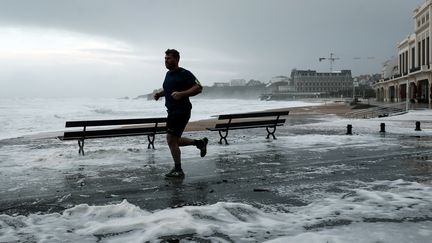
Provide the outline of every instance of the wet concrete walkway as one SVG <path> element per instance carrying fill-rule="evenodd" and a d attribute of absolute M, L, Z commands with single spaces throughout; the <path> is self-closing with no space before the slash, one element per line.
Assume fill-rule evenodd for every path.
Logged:
<path fill-rule="evenodd" d="M 343 130 L 333 130 L 315 131 L 305 128 L 298 124 L 313 124 L 329 117 L 310 116 L 306 118 L 291 118 L 289 124 L 277 131 L 278 140 L 265 140 L 265 129 L 258 129 L 232 132 L 228 138 L 232 145 L 227 146 L 217 144 L 219 134 L 206 132 L 190 132 L 187 136 L 195 137 L 209 136 L 210 142 L 206 158 L 200 158 L 198 151 L 194 147 L 183 148 L 183 167 L 187 177 L 183 180 L 166 180 L 163 175 L 172 167 L 172 161 L 163 137 L 158 137 L 156 142 L 157 150 L 146 150 L 145 137 L 104 139 L 86 142 L 86 157 L 78 156 L 76 143 L 65 143 L 55 139 L 36 139 L 20 138 L 0 141 L 0 168 L 0 213 L 12 214 L 16 213 L 23 214 L 38 212 L 57 212 L 78 204 L 102 205 L 121 202 L 123 199 L 144 209 L 151 210 L 188 205 L 212 204 L 220 201 L 241 202 L 256 206 L 274 205 L 302 206 L 320 198 L 327 193 L 341 193 L 356 187 L 358 181 L 395 180 L 400 179 L 425 183 L 431 183 L 432 175 L 432 137 L 391 134 L 383 136 L 378 133 L 360 134 L 346 137 Z"/>

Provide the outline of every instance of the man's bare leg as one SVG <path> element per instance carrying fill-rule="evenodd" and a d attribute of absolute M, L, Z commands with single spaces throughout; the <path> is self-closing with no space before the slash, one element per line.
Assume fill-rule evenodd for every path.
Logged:
<path fill-rule="evenodd" d="M 187 146 L 196 145 L 196 141 L 193 139 L 181 137 L 179 139 L 179 146 Z"/>
<path fill-rule="evenodd" d="M 180 138 L 174 135 L 168 134 L 167 135 L 167 142 L 171 152 L 172 157 L 174 161 L 176 171 L 177 170 L 181 170 L 181 152 L 179 146 L 179 144 Z"/>
<path fill-rule="evenodd" d="M 205 136 L 205 138 L 196 140 L 187 138 L 180 137 L 179 140 L 179 146 L 189 146 L 193 145 L 197 147 L 200 151 L 200 156 L 203 157 L 206 155 L 207 151 L 207 146 L 208 140 Z"/>
<path fill-rule="evenodd" d="M 168 133 L 166 139 L 167 137 L 167 143 L 170 149 L 171 154 L 174 161 L 174 168 L 172 171 L 165 175 L 166 177 L 171 178 L 175 177 L 176 178 L 184 178 L 184 174 L 181 165 L 181 153 L 180 146 L 186 146 L 195 145 L 200 151 L 201 157 L 204 157 L 206 153 L 206 146 L 208 142 L 208 141 L 207 137 L 201 140 L 194 140 L 192 139 L 179 137 Z"/>

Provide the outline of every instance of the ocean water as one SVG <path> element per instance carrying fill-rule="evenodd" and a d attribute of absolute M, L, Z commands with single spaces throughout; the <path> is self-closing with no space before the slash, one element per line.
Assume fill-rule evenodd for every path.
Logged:
<path fill-rule="evenodd" d="M 172 165 L 168 149 L 162 136 L 157 138 L 155 151 L 147 151 L 140 137 L 91 140 L 86 145 L 87 156 L 77 156 L 76 142 L 62 142 L 53 138 L 35 139 L 28 135 L 64 130 L 65 120 L 128 118 L 166 116 L 163 102 L 139 100 L 93 99 L 11 99 L 0 102 L 0 203 L 16 198 L 23 203 L 28 197 L 33 199 L 35 207 L 42 203 L 45 195 L 52 197 L 52 203 L 67 208 L 58 212 L 5 213 L 8 207 L 20 207 L 19 203 L 0 207 L 0 242 L 168 242 L 172 238 L 185 242 L 241 242 L 344 243 L 349 242 L 372 243 L 432 243 L 432 148 L 432 111 L 414 111 L 402 116 L 382 119 L 350 120 L 329 116 L 317 123 L 303 124 L 282 127 L 277 131 L 278 140 L 270 141 L 264 140 L 265 131 L 232 132 L 229 138 L 232 143 L 229 147 L 216 144 L 219 135 L 206 133 L 211 140 L 208 155 L 201 160 L 195 148 L 185 148 L 181 153 L 188 161 L 183 165 L 187 175 L 185 186 L 173 189 L 173 194 L 164 195 L 168 190 L 162 176 Z M 221 191 L 228 192 L 214 201 L 198 205 L 162 206 L 150 209 L 113 194 L 103 203 L 91 201 L 93 191 L 85 188 L 94 184 L 98 194 L 109 193 L 108 189 L 97 184 L 107 178 L 120 179 L 109 184 L 125 185 L 126 189 L 141 191 L 145 196 L 154 197 L 161 206 L 173 198 L 202 193 L 202 189 L 194 189 L 195 183 L 204 188 L 207 182 L 215 189 L 214 195 Z M 193 120 L 205 119 L 217 114 L 309 105 L 305 102 L 270 102 L 246 100 L 210 100 L 194 99 Z M 253 200 L 238 195 L 245 188 L 263 186 L 264 179 L 274 181 L 265 185 L 271 195 L 284 201 L 266 199 L 266 191 Z M 221 189 L 224 184 L 210 183 L 215 178 L 229 178 L 228 189 Z M 343 135 L 347 123 L 353 124 L 354 137 Z M 384 136 L 377 132 L 381 122 L 386 122 L 388 133 Z M 413 121 L 421 119 L 423 131 L 415 133 Z M 80 203 L 62 203 L 72 202 L 80 197 Z M 291 198 L 302 203 L 290 203 Z"/>
<path fill-rule="evenodd" d="M 19 98 L 15 99 L 0 99 L 0 139 L 29 135 L 44 132 L 62 131 L 66 121 L 73 120 L 112 119 L 134 118 L 157 117 L 166 116 L 166 109 L 164 105 L 164 100 L 157 101 L 141 99 L 111 99 L 107 98 L 103 99 L 77 98 L 54 99 Z M 230 99 L 192 99 L 193 109 L 191 121 L 206 119 L 219 114 L 247 112 L 278 108 L 295 107 L 313 105 L 320 105 L 320 103 L 316 103 L 297 101 L 268 101 L 252 100 Z"/>

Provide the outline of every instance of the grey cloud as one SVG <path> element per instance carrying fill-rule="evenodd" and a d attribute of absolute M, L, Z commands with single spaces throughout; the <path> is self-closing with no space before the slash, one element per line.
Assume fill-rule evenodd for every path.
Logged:
<path fill-rule="evenodd" d="M 134 47 L 133 58 L 140 55 L 154 57 L 153 63 L 158 63 L 157 55 L 161 55 L 161 66 L 164 48 L 179 48 L 185 64 L 189 64 L 203 71 L 202 75 L 209 81 L 224 81 L 229 75 L 216 76 L 220 73 L 238 75 L 230 78 L 259 78 L 266 79 L 279 74 L 287 75 L 292 68 L 328 70 L 328 63 L 318 61 L 318 57 L 328 56 L 331 51 L 341 58 L 334 66 L 339 69 L 352 69 L 354 74 L 379 72 L 383 61 L 395 55 L 397 42 L 413 31 L 412 10 L 424 0 L 411 1 L 401 0 L 270 0 L 224 0 L 214 1 L 192 0 L 85 0 L 66 1 L 50 0 L 28 1 L 24 0 L 2 0 L 0 11 L 0 26 L 32 26 L 74 31 L 91 35 L 104 36 L 124 41 Z M 219 70 L 211 74 L 205 70 Z M 130 55 L 127 53 L 118 53 L 115 55 Z M 105 50 L 90 50 L 102 53 Z M 366 59 L 371 55 L 376 59 Z M 363 59 L 353 59 L 359 56 Z"/>

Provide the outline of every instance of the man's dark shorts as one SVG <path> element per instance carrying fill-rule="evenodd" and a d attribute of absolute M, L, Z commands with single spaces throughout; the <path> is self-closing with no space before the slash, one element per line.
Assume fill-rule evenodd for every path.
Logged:
<path fill-rule="evenodd" d="M 168 111 L 167 122 L 167 133 L 178 137 L 181 137 L 190 118 L 190 111 Z"/>

